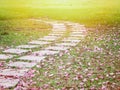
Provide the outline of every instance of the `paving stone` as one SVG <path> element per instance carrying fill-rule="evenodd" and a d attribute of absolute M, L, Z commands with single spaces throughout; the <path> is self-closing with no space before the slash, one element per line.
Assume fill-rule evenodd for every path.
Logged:
<path fill-rule="evenodd" d="M 64 34 L 66 32 L 64 31 L 65 32 L 61 31 L 56 31 L 51 34 Z"/>
<path fill-rule="evenodd" d="M 71 31 L 79 31 L 86 32 L 86 29 L 77 29 L 79 28 L 75 29 L 75 28 Z"/>
<path fill-rule="evenodd" d="M 71 34 L 75 35 L 78 34 L 76 35 L 80 34 L 84 34 L 83 33 L 82 31 L 79 31 L 75 32 L 71 32 Z"/>
<path fill-rule="evenodd" d="M 81 41 L 79 40 L 75 39 L 77 40 L 73 39 L 74 40 L 68 39 L 67 38 L 62 40 L 64 42 L 74 42 L 79 43 Z"/>
<path fill-rule="evenodd" d="M 50 38 L 42 38 L 38 40 L 47 41 L 54 41 L 58 39 Z"/>
<path fill-rule="evenodd" d="M 78 44 L 76 43 L 59 43 L 55 45 L 62 46 L 76 46 Z"/>
<path fill-rule="evenodd" d="M 62 31 L 66 31 L 66 29 L 56 29 L 51 31 L 58 31 L 58 32 Z"/>
<path fill-rule="evenodd" d="M 58 30 L 57 28 L 56 32 L 54 29 L 51 33 L 58 32 L 66 32 L 66 30 Z"/>
<path fill-rule="evenodd" d="M 1 45 L 0 48 L 0 50 L 3 50 L 4 49 Z"/>
<path fill-rule="evenodd" d="M 57 26 L 58 27 L 65 27 L 65 25 L 63 24 L 53 24 L 53 27 Z"/>
<path fill-rule="evenodd" d="M 26 55 L 27 56 L 23 56 L 16 59 L 23 60 L 31 61 L 35 62 L 39 62 L 45 59 L 45 57 L 43 56 L 38 56 Z"/>
<path fill-rule="evenodd" d="M 83 34 L 70 34 L 70 37 L 78 37 L 76 36 L 81 37 L 79 36 L 83 37 L 86 35 Z"/>
<path fill-rule="evenodd" d="M 60 28 L 66 28 L 66 26 L 64 25 L 62 26 L 56 26 L 57 29 L 57 27 Z"/>
<path fill-rule="evenodd" d="M 10 88 L 14 87 L 18 84 L 19 80 L 20 79 L 16 79 L 8 78 L 0 77 L 0 86 L 2 86 L 4 88 Z"/>
<path fill-rule="evenodd" d="M 2 52 L 6 53 L 17 54 L 21 54 L 29 52 L 29 50 L 19 49 L 8 49 Z"/>
<path fill-rule="evenodd" d="M 51 42 L 39 41 L 32 41 L 30 42 L 29 43 L 29 44 L 42 45 L 50 44 Z"/>
<path fill-rule="evenodd" d="M 53 24 L 53 27 L 65 27 L 65 25 L 63 24 Z"/>
<path fill-rule="evenodd" d="M 8 64 L 7 65 L 11 67 L 15 67 L 24 68 L 31 68 L 35 66 L 37 64 L 35 63 L 34 63 L 30 62 L 32 63 L 26 62 L 22 62 L 18 61 L 16 62 L 12 62 Z"/>
<path fill-rule="evenodd" d="M 66 29 L 66 26 L 53 26 L 53 29 L 64 29 L 62 28 Z"/>
<path fill-rule="evenodd" d="M 44 36 L 46 37 L 42 37 L 45 38 L 59 38 L 55 36 Z"/>
<path fill-rule="evenodd" d="M 69 37 L 66 39 L 75 40 L 80 40 L 80 38 L 78 37 Z"/>
<path fill-rule="evenodd" d="M 72 30 L 82 30 L 86 29 L 85 26 L 75 25 L 71 27 L 75 29 Z"/>
<path fill-rule="evenodd" d="M 4 54 L 0 54 L 0 60 L 4 60 L 13 58 L 15 55 Z"/>
<path fill-rule="evenodd" d="M 43 50 L 34 52 L 33 51 L 33 55 L 41 56 L 46 55 L 54 55 L 59 53 L 59 51 L 55 51 L 47 50 Z"/>
<path fill-rule="evenodd" d="M 80 32 L 76 31 L 78 32 L 72 32 L 69 34 L 74 35 L 84 35 L 84 32 L 78 31 Z"/>
<path fill-rule="evenodd" d="M 53 30 L 52 33 L 57 32 L 66 32 L 66 30 Z M 59 29 L 60 29 L 60 28 L 59 27 Z"/>
<path fill-rule="evenodd" d="M 52 30 L 55 31 L 60 30 L 64 31 L 62 30 L 66 30 L 66 27 L 64 26 L 59 27 L 61 26 L 53 26 Z"/>
<path fill-rule="evenodd" d="M 66 29 L 66 27 L 64 26 L 54 26 L 53 29 Z"/>
<path fill-rule="evenodd" d="M 81 36 L 86 36 L 83 34 L 70 34 L 70 36 L 76 36 L 80 37 Z"/>
<path fill-rule="evenodd" d="M 46 36 L 44 37 L 39 39 L 58 39 L 60 37 L 54 36 Z"/>
<path fill-rule="evenodd" d="M 7 76 L 20 77 L 24 76 L 28 71 L 30 69 L 0 69 L 0 75 L 3 76 Z"/>
<path fill-rule="evenodd" d="M 63 51 L 67 50 L 71 47 L 65 47 L 61 46 L 63 47 L 59 46 L 50 46 L 44 49 L 48 50 L 52 50 Z"/>
<path fill-rule="evenodd" d="M 59 34 L 55 33 L 57 34 L 49 34 L 49 36 L 62 36 L 64 34 Z"/>
<path fill-rule="evenodd" d="M 53 28 L 66 28 L 66 26 L 64 25 L 53 25 Z"/>
<path fill-rule="evenodd" d="M 65 25 L 63 24 L 53 24 L 53 27 L 65 27 Z"/>
<path fill-rule="evenodd" d="M 83 34 L 79 35 L 70 35 L 70 37 L 85 37 L 85 35 L 81 35 Z"/>
<path fill-rule="evenodd" d="M 59 32 L 64 33 L 67 31 L 65 30 L 56 30 L 55 32 L 55 30 L 50 33 L 61 33 Z"/>
<path fill-rule="evenodd" d="M 27 49 L 37 48 L 40 46 L 38 45 L 20 45 L 16 47 L 19 48 L 29 48 Z"/>

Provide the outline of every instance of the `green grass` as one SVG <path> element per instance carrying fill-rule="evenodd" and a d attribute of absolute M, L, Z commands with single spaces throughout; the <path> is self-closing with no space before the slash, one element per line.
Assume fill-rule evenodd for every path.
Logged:
<path fill-rule="evenodd" d="M 34 39 L 36 39 L 40 37 L 44 37 L 42 36 L 47 35 L 50 31 L 51 26 L 41 21 L 42 22 L 38 22 L 26 19 L 25 20 L 21 19 L 18 19 L 14 20 L 1 20 L 0 23 L 0 46 L 6 47 L 7 46 L 12 46 L 12 47 L 17 45 L 24 44 L 25 44 L 30 41 Z"/>
<path fill-rule="evenodd" d="M 1 3 L 0 8 L 0 19 L 5 19 L 22 18 L 33 18 L 46 17 L 59 20 L 68 20 L 77 22 L 88 25 L 108 24 L 115 24 L 115 23 L 119 24 L 120 22 L 120 17 L 119 19 L 120 14 L 120 10 L 119 5 L 120 1 L 118 0 L 111 1 L 107 0 L 102 0 L 98 1 L 94 0 L 71 0 L 67 1 L 64 3 L 58 3 L 60 4 L 56 3 L 61 1 L 57 0 L 59 1 L 54 0 L 48 1 L 49 0 L 41 1 L 35 1 L 31 0 L 29 1 L 17 0 L 19 1 L 11 0 L 12 1 L 6 0 L 1 0 L 0 3 Z"/>

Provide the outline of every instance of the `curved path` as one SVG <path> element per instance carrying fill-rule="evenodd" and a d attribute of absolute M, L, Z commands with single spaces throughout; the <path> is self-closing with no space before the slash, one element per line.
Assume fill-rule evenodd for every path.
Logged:
<path fill-rule="evenodd" d="M 80 42 L 82 38 L 83 40 L 86 35 L 86 29 L 84 25 L 81 25 L 77 23 L 68 22 L 64 21 L 59 22 L 57 21 L 53 21 L 49 22 L 45 21 L 47 23 L 51 24 L 53 27 L 51 33 L 47 36 L 42 37 L 44 38 L 39 38 L 30 42 L 29 41 L 27 45 L 21 45 L 14 47 L 16 48 L 10 48 L 5 50 L 4 49 L 2 54 L 0 54 L 0 61 L 13 60 L 7 63 L 6 64 L 1 70 L 0 68 L 0 87 L 9 88 L 13 88 L 19 83 L 20 79 L 20 78 L 24 77 L 27 72 L 29 72 L 29 70 L 37 65 L 37 63 L 38 63 L 43 60 L 49 56 L 54 56 L 58 54 L 60 54 L 60 52 L 64 52 L 63 53 L 70 50 L 70 49 L 75 47 Z M 38 20 L 34 19 L 34 20 L 39 21 L 41 20 Z M 68 27 L 70 28 L 68 31 Z"/>

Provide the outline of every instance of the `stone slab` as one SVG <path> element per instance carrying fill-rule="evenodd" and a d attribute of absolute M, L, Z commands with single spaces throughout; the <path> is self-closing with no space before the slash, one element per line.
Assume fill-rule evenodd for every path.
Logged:
<path fill-rule="evenodd" d="M 66 31 L 62 32 L 64 31 L 55 31 L 51 34 L 64 34 L 65 32 Z"/>
<path fill-rule="evenodd" d="M 59 37 L 56 36 L 46 36 L 42 38 L 50 39 L 48 38 L 52 39 L 55 39 Z"/>
<path fill-rule="evenodd" d="M 67 50 L 71 47 L 65 47 L 61 46 L 63 47 L 59 46 L 50 46 L 44 49 L 48 50 L 52 50 L 63 51 Z"/>
<path fill-rule="evenodd" d="M 8 78 L 0 77 L 0 86 L 2 86 L 4 88 L 10 88 L 14 87 L 18 84 L 19 80 L 20 79 L 16 79 Z"/>
<path fill-rule="evenodd" d="M 59 25 L 61 24 L 53 24 L 53 27 L 67 27 L 63 24 Z"/>
<path fill-rule="evenodd" d="M 73 39 L 74 40 L 68 39 L 67 38 L 62 40 L 64 42 L 74 42 L 79 43 L 81 41 L 79 40 L 75 39 L 77 40 Z"/>
<path fill-rule="evenodd" d="M 45 37 L 38 39 L 41 40 L 47 40 L 48 38 L 49 42 L 51 40 L 55 40 L 59 38 L 60 37 L 54 36 L 45 36 Z"/>
<path fill-rule="evenodd" d="M 85 37 L 85 35 L 80 35 L 82 34 L 78 35 L 73 34 L 75 35 L 70 35 L 70 37 Z"/>
<path fill-rule="evenodd" d="M 28 71 L 30 69 L 0 69 L 0 75 L 3 76 L 7 76 L 20 77 L 24 76 Z"/>
<path fill-rule="evenodd" d="M 62 46 L 76 46 L 78 44 L 76 43 L 59 43 L 55 45 Z"/>
<path fill-rule="evenodd" d="M 54 26 L 64 26 L 64 24 L 62 23 L 53 23 Z"/>
<path fill-rule="evenodd" d="M 52 31 L 66 31 L 66 28 L 53 28 Z"/>
<path fill-rule="evenodd" d="M 53 29 L 56 28 L 66 28 L 66 26 L 62 25 L 53 25 Z"/>
<path fill-rule="evenodd" d="M 71 31 L 77 31 L 86 32 L 86 29 L 80 29 L 76 28 L 75 30 L 75 28 Z"/>
<path fill-rule="evenodd" d="M 61 33 L 59 32 L 63 33 L 67 31 L 65 30 L 61 30 L 63 31 L 57 30 L 59 31 L 53 31 L 50 33 L 56 33 L 58 32 Z"/>
<path fill-rule="evenodd" d="M 4 60 L 13 58 L 15 55 L 4 54 L 0 54 L 0 60 Z"/>
<path fill-rule="evenodd" d="M 0 48 L 0 50 L 3 50 L 4 49 L 1 45 Z"/>
<path fill-rule="evenodd" d="M 57 51 L 46 50 L 43 50 L 39 51 L 33 52 L 33 55 L 43 56 L 46 55 L 54 55 L 60 53 Z"/>
<path fill-rule="evenodd" d="M 82 38 L 76 37 L 69 37 L 66 39 L 75 40 L 80 40 Z"/>
<path fill-rule="evenodd" d="M 29 52 L 29 50 L 20 49 L 16 49 L 10 48 L 12 49 L 8 49 L 2 52 L 6 53 L 17 54 L 21 54 Z"/>
<path fill-rule="evenodd" d="M 76 31 L 78 32 L 73 32 L 70 34 L 74 35 L 83 34 L 83 32 L 81 31 Z"/>
<path fill-rule="evenodd" d="M 56 26 L 65 27 L 65 25 L 63 24 L 54 24 L 52 25 L 53 27 Z"/>
<path fill-rule="evenodd" d="M 39 62 L 45 59 L 45 57 L 43 56 L 38 56 L 26 55 L 27 56 L 23 56 L 16 59 L 23 60 L 25 60 L 35 62 Z"/>
<path fill-rule="evenodd" d="M 62 36 L 64 34 L 59 34 L 55 33 L 57 34 L 49 34 L 49 36 Z"/>
<path fill-rule="evenodd" d="M 38 40 L 47 41 L 54 41 L 58 39 L 50 38 L 41 38 Z"/>
<path fill-rule="evenodd" d="M 53 27 L 67 27 L 63 24 L 53 24 Z"/>
<path fill-rule="evenodd" d="M 53 26 L 52 30 L 56 30 L 54 31 L 59 30 L 66 30 L 66 27 L 64 26 Z"/>
<path fill-rule="evenodd" d="M 37 64 L 35 63 L 29 62 L 31 63 L 27 62 L 22 62 L 18 61 L 16 62 L 12 62 L 8 64 L 7 65 L 7 66 L 12 67 L 27 68 L 31 68 L 35 66 Z"/>
<path fill-rule="evenodd" d="M 19 48 L 24 48 L 28 49 L 37 48 L 40 46 L 38 45 L 20 45 L 16 47 Z"/>
<path fill-rule="evenodd" d="M 74 26 L 74 24 L 72 23 L 65 23 L 70 26 Z"/>
<path fill-rule="evenodd" d="M 39 41 L 33 41 L 29 42 L 29 44 L 40 45 L 46 45 L 51 43 L 51 42 Z"/>
<path fill-rule="evenodd" d="M 53 29 L 56 28 L 66 28 L 66 26 L 63 26 L 55 25 L 54 24 Z"/>

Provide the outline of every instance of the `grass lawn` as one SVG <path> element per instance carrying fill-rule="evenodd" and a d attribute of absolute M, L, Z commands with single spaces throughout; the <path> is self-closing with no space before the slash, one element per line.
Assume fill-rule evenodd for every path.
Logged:
<path fill-rule="evenodd" d="M 43 22 L 42 21 L 38 22 L 32 20 L 26 19 L 14 19 L 12 20 L 1 20 L 0 23 L 0 46 L 4 47 L 9 46 L 14 46 L 22 44 L 26 44 L 27 42 L 37 38 L 42 37 L 45 35 L 46 35 L 50 32 L 51 26 Z"/>
<path fill-rule="evenodd" d="M 95 90 L 120 90 L 120 67 L 119 69 L 120 61 L 120 9 L 119 5 L 120 1 L 116 0 L 112 1 L 112 0 L 69 0 L 51 0 L 51 2 L 47 0 L 42 1 L 40 0 L 31 0 L 27 1 L 23 0 L 0 0 L 0 47 L 14 46 L 27 43 L 29 41 L 48 34 L 50 32 L 51 26 L 41 21 L 42 22 L 31 21 L 30 18 L 39 18 L 45 20 L 52 20 L 50 19 L 59 20 L 66 20 L 74 22 L 77 22 L 81 24 L 85 24 L 88 29 L 88 35 L 78 46 L 74 48 L 68 53 L 62 56 L 50 57 L 46 61 L 39 63 L 36 67 L 32 68 L 35 70 L 35 75 L 33 78 L 23 79 L 23 86 L 29 88 L 34 88 L 34 90 L 39 90 L 39 88 L 46 90 L 90 90 L 88 89 Z"/>
<path fill-rule="evenodd" d="M 32 18 L 45 17 L 60 20 L 68 20 L 77 22 L 82 23 L 88 25 L 108 24 L 119 24 L 120 20 L 120 10 L 119 5 L 120 1 L 118 0 L 111 1 L 109 0 L 102 0 L 98 1 L 94 0 L 75 0 L 77 1 L 71 0 L 64 0 L 60 2 L 60 0 L 53 0 L 49 1 L 47 0 L 43 1 L 35 0 L 37 1 L 31 0 L 27 1 L 21 0 L 15 1 L 17 0 L 10 0 L 12 1 L 6 0 L 1 0 L 0 3 L 0 19 L 2 20 L 6 19 L 21 18 Z"/>

